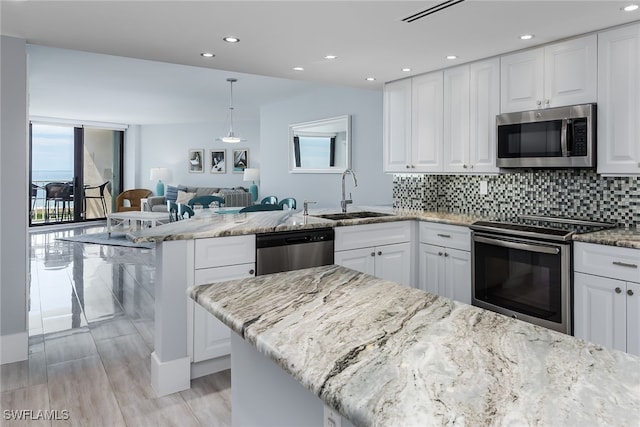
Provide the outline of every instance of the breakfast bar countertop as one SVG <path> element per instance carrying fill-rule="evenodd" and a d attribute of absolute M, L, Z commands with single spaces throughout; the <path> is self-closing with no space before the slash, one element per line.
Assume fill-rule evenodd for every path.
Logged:
<path fill-rule="evenodd" d="M 189 288 L 191 297 L 312 392 L 356 425 L 636 425 L 640 419 L 640 357 L 602 347 L 570 336 L 342 267 L 333 265 Z"/>

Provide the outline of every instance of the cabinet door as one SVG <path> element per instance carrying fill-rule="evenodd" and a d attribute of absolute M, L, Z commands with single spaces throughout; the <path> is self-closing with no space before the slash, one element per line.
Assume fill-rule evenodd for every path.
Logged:
<path fill-rule="evenodd" d="M 501 56 L 501 112 L 503 113 L 530 110 L 541 107 L 544 93 L 543 84 L 544 56 L 544 49 L 538 48 L 507 55 Z"/>
<path fill-rule="evenodd" d="M 597 38 L 596 34 L 570 40 L 546 46 L 544 64 L 545 71 L 544 84 L 544 108 L 596 102 L 597 95 Z"/>
<path fill-rule="evenodd" d="M 411 133 L 412 83 L 411 79 L 407 79 L 385 84 L 384 89 L 383 140 L 384 172 L 406 172 L 410 168 L 411 160 Z"/>
<path fill-rule="evenodd" d="M 444 266 L 444 248 L 432 245 L 424 244 L 419 244 L 419 279 L 418 288 L 437 295 L 444 296 L 445 267 Z"/>
<path fill-rule="evenodd" d="M 471 271 L 470 252 L 463 251 L 447 248 L 445 248 L 445 296 L 456 301 L 462 302 L 467 304 L 471 304 Z"/>
<path fill-rule="evenodd" d="M 627 346 L 626 339 L 626 286 L 625 282 L 598 276 L 579 273 L 574 273 L 574 335 L 578 337 L 609 348 L 625 351 Z"/>
<path fill-rule="evenodd" d="M 499 114 L 500 68 L 499 57 L 483 61 L 470 64 L 469 125 L 470 129 L 469 142 L 469 161 L 472 173 L 498 173 L 500 169 L 496 165 L 496 115 Z"/>
<path fill-rule="evenodd" d="M 365 248 L 342 251 L 335 252 L 334 259 L 334 263 L 366 274 L 375 275 L 375 248 L 371 247 L 372 248 Z"/>
<path fill-rule="evenodd" d="M 640 356 L 640 283 L 627 282 L 627 344 L 627 352 L 633 354 Z"/>
<path fill-rule="evenodd" d="M 598 145 L 598 162 L 597 169 L 598 173 L 619 175 L 632 174 L 640 174 L 640 103 L 640 24 L 636 24 L 598 33 Z"/>
<path fill-rule="evenodd" d="M 443 149 L 444 165 L 442 169 L 446 172 L 470 172 L 469 149 L 469 135 L 470 71 L 469 64 L 449 69 L 444 71 L 444 105 L 443 132 L 444 142 Z"/>
<path fill-rule="evenodd" d="M 223 356 L 230 354 L 230 329 L 220 321 L 198 304 L 194 304 L 193 349 L 193 361 L 196 362 Z M 255 264 L 252 263 L 238 265 L 213 268 L 195 271 L 195 285 L 245 278 L 254 276 Z"/>
<path fill-rule="evenodd" d="M 375 258 L 375 276 L 379 278 L 396 282 L 409 286 L 411 279 L 410 268 L 411 270 L 411 247 L 410 243 L 404 243 L 400 244 L 380 246 L 375 248 L 376 257 Z"/>
<path fill-rule="evenodd" d="M 438 71 L 413 78 L 412 85 L 411 154 L 412 161 L 410 167 L 412 172 L 442 172 L 443 114 L 443 71 Z"/>

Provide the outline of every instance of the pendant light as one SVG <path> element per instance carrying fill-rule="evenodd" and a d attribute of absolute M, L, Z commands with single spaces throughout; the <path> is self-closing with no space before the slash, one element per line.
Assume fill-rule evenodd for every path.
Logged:
<path fill-rule="evenodd" d="M 234 78 L 228 78 L 226 79 L 230 84 L 230 94 L 229 115 L 230 123 L 229 130 L 226 135 L 220 138 L 217 138 L 217 140 L 227 143 L 237 143 L 243 141 L 247 141 L 235 135 L 233 128 L 233 109 L 234 111 L 233 102 L 233 83 L 238 80 Z"/>

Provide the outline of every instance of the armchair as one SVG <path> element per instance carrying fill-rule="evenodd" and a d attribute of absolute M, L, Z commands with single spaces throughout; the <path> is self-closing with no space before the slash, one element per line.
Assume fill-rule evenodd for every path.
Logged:
<path fill-rule="evenodd" d="M 149 190 L 145 189 L 129 189 L 131 190 L 126 190 L 119 194 L 116 198 L 116 212 L 133 211 L 141 211 L 141 199 L 149 196 L 153 193 Z M 125 206 L 125 200 L 129 200 L 129 206 Z"/>

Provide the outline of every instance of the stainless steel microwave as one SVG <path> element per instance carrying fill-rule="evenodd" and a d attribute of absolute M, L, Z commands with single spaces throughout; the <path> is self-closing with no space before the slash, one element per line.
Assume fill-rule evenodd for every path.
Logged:
<path fill-rule="evenodd" d="M 585 104 L 565 107 L 552 108 L 498 115 L 496 119 L 497 129 L 497 166 L 504 168 L 520 168 L 524 167 L 543 168 L 572 168 L 576 167 L 591 168 L 596 167 L 596 104 Z"/>

